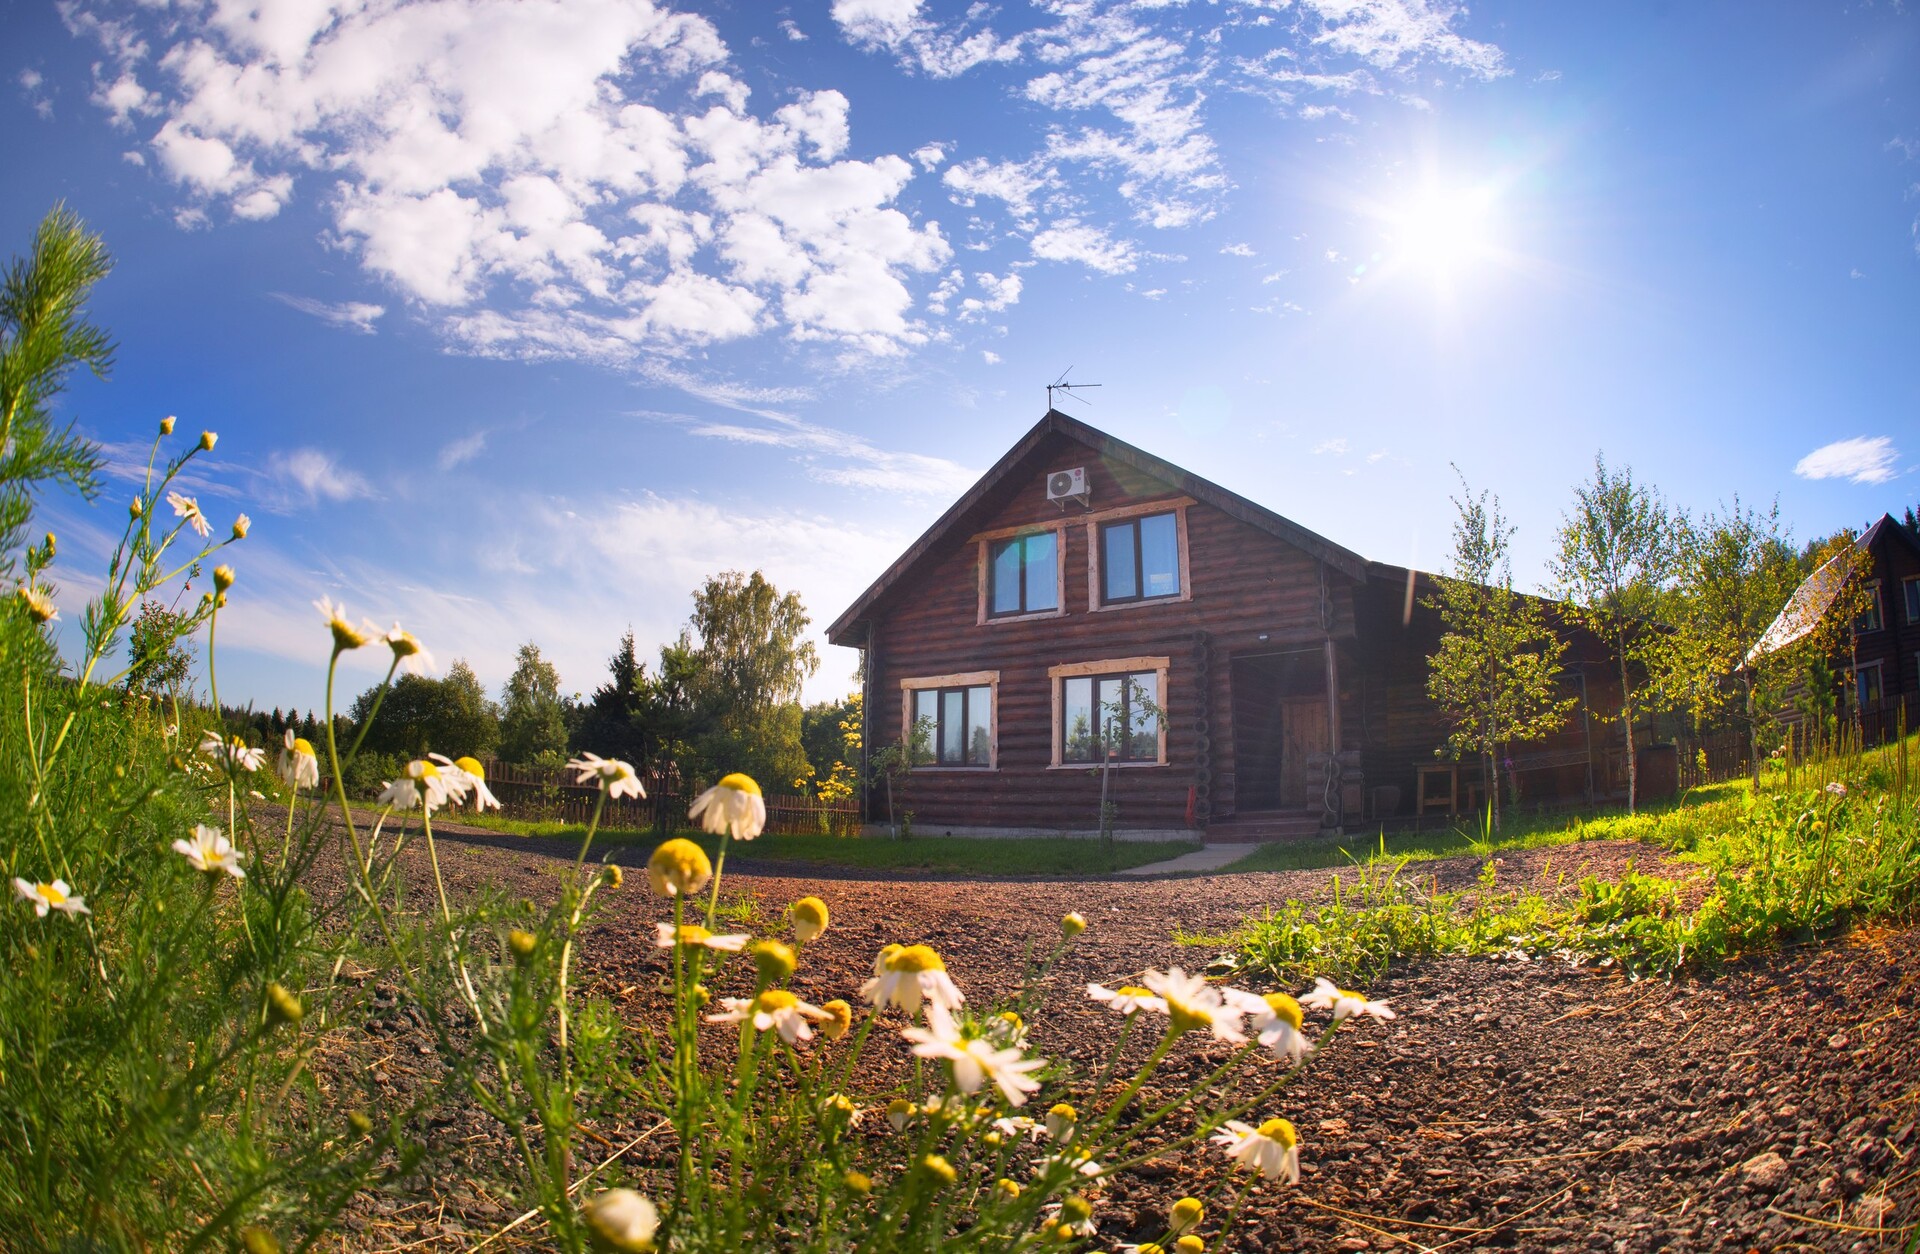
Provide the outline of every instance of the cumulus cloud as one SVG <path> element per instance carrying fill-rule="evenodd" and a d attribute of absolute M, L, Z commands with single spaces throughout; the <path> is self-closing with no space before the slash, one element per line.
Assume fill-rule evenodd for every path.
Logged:
<path fill-rule="evenodd" d="M 383 305 L 360 302 L 329 302 L 307 297 L 275 292 L 271 296 L 290 307 L 335 326 L 365 334 L 373 334 L 376 330 L 374 323 L 387 312 Z"/>
<path fill-rule="evenodd" d="M 281 483 L 288 494 L 287 504 L 301 503 L 342 502 L 373 495 L 371 487 L 364 477 L 340 466 L 332 455 L 315 448 L 305 447 L 270 454 L 268 465 L 270 474 Z"/>
<path fill-rule="evenodd" d="M 1067 219 L 1037 234 L 1032 241 L 1032 254 L 1042 259 L 1077 263 L 1106 274 L 1130 273 L 1138 264 L 1138 252 L 1131 243 L 1111 238 L 1103 229 Z"/>
<path fill-rule="evenodd" d="M 1890 437 L 1856 437 L 1827 444 L 1814 450 L 1799 460 L 1794 469 L 1795 475 L 1812 480 L 1842 478 L 1854 483 L 1883 484 L 1894 478 L 1898 451 L 1893 446 Z"/>

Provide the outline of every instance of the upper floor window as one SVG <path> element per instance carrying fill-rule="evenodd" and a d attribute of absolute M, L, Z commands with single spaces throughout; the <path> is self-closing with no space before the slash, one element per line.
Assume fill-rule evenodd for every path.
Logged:
<path fill-rule="evenodd" d="M 1883 626 L 1881 598 L 1881 584 L 1879 580 L 1871 580 L 1865 585 L 1866 595 L 1866 604 L 1854 623 L 1854 632 L 1863 634 L 1881 630 Z"/>
<path fill-rule="evenodd" d="M 978 672 L 966 674 L 903 680 L 903 738 L 910 748 L 910 758 L 914 766 L 969 767 L 989 768 L 996 765 L 994 698 L 998 672 Z"/>
<path fill-rule="evenodd" d="M 1114 604 L 1180 596 L 1182 587 L 1178 513 L 1166 512 L 1101 524 L 1099 531 L 1103 604 Z"/>
<path fill-rule="evenodd" d="M 1920 623 L 1920 576 L 1912 576 L 1903 580 L 1906 621 L 1909 624 Z"/>
<path fill-rule="evenodd" d="M 988 546 L 988 577 L 987 612 L 989 617 L 1055 611 L 1059 609 L 1059 537 L 1056 531 L 1045 532 L 990 542 Z"/>

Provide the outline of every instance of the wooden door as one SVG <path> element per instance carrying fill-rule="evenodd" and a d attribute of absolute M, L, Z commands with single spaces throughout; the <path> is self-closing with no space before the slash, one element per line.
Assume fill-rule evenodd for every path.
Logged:
<path fill-rule="evenodd" d="M 1323 765 L 1319 770 L 1310 766 L 1309 759 L 1314 755 L 1324 755 L 1328 752 L 1329 734 L 1327 705 L 1323 697 L 1286 699 L 1281 703 L 1282 719 L 1281 802 L 1284 807 L 1311 807 L 1321 803 L 1325 781 Z"/>

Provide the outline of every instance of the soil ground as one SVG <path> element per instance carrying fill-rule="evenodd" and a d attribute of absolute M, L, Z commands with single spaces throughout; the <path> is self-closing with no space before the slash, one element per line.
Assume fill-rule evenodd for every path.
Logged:
<path fill-rule="evenodd" d="M 1392 1023 L 1352 1022 L 1269 1114 L 1287 1114 L 1302 1130 L 1301 1185 L 1257 1189 L 1229 1249 L 1912 1250 L 1920 1205 L 1920 929 L 1862 931 L 1821 945 L 1751 957 L 1713 975 L 1667 984 L 1557 961 L 1434 960 L 1396 969 L 1367 991 L 1399 1012 Z M 1094 1067 L 1117 1027 L 1113 1014 L 1082 996 L 1085 982 L 1125 983 L 1147 968 L 1204 966 L 1214 951 L 1177 944 L 1173 934 L 1223 932 L 1266 905 L 1326 894 L 1334 872 L 1319 870 L 1176 879 L 995 880 L 860 876 L 755 864 L 744 848 L 728 861 L 723 899 L 757 898 L 762 931 L 775 929 L 786 902 L 813 892 L 830 902 L 834 927 L 807 949 L 793 988 L 810 1001 L 853 996 L 885 942 L 933 944 L 962 988 L 979 1001 L 1019 979 L 1028 943 L 1050 944 L 1061 914 L 1078 909 L 1091 923 L 1054 974 L 1046 1011 L 1031 1025 L 1034 1050 Z M 444 1141 L 462 1145 L 431 1202 L 379 1204 L 353 1218 L 357 1249 L 464 1248 L 514 1215 L 482 1175 L 459 1179 L 462 1162 L 481 1173 L 508 1148 L 478 1114 L 446 1119 Z M 641 1030 L 659 1014 L 660 957 L 651 940 L 661 909 L 637 874 L 608 903 L 580 949 L 581 987 L 608 995 Z M 1168 1203 L 1216 1184 L 1224 1160 L 1198 1147 L 1113 1178 L 1097 1198 L 1101 1249 L 1157 1237 Z M 476 834 L 444 842 L 442 864 L 455 895 L 486 885 L 545 900 L 561 853 L 541 842 Z M 1501 854 L 1498 886 L 1568 892 L 1583 874 L 1618 876 L 1630 860 L 1646 870 L 1660 852 L 1620 841 Z M 376 1027 L 375 1078 L 399 1089 L 425 1078 L 427 1049 L 403 1019 Z M 1163 1077 L 1169 1085 L 1205 1074 L 1225 1053 L 1183 1044 Z M 1447 888 L 1471 885 L 1483 864 L 1470 856 L 1415 866 Z M 629 847 L 613 856 L 638 867 L 648 850 Z M 602 1128 L 612 1145 L 640 1130 Z M 653 1157 L 645 1146 L 628 1157 L 638 1167 Z"/>

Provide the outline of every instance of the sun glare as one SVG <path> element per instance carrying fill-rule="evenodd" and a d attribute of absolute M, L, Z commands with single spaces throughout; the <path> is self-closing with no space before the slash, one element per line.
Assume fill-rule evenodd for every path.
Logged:
<path fill-rule="evenodd" d="M 1496 198 L 1490 187 L 1456 188 L 1425 187 L 1389 217 L 1393 251 L 1401 265 L 1431 272 L 1437 276 L 1450 277 L 1494 255 L 1497 243 Z"/>

